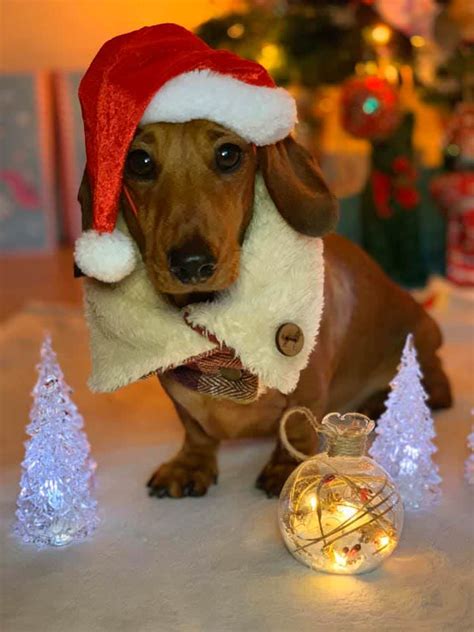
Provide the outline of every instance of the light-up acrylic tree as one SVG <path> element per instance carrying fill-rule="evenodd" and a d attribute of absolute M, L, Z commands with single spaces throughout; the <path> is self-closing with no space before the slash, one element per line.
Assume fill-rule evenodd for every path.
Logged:
<path fill-rule="evenodd" d="M 426 509 L 439 500 L 441 479 L 437 466 L 432 459 L 432 455 L 437 450 L 432 441 L 436 435 L 431 412 L 426 403 L 427 395 L 422 385 L 422 373 L 418 362 L 412 334 L 408 334 L 397 373 L 391 384 L 391 391 L 386 402 L 386 410 L 380 418 L 376 430 L 376 438 L 368 453 L 383 466 L 397 483 L 406 509 Z"/>
<path fill-rule="evenodd" d="M 33 391 L 33 405 L 30 412 L 30 422 L 26 430 L 31 437 L 25 444 L 26 449 L 22 470 L 14 531 L 24 542 L 33 543 L 40 547 L 47 545 L 62 546 L 89 536 L 98 524 L 97 505 L 91 490 L 95 468 L 95 464 L 90 457 L 90 446 L 82 429 L 83 419 L 70 397 L 71 389 L 66 383 L 51 344 L 51 338 L 46 336 L 41 349 L 41 361 L 37 368 L 39 376 Z"/>

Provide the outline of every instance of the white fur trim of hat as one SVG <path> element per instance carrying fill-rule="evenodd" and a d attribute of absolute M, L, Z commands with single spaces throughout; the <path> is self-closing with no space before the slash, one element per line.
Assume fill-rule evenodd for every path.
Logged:
<path fill-rule="evenodd" d="M 141 125 L 158 122 L 180 123 L 200 119 L 211 120 L 239 134 L 242 138 L 259 146 L 272 144 L 288 135 L 292 130 L 297 120 L 296 106 L 293 97 L 284 89 L 250 85 L 233 77 L 206 70 L 197 70 L 182 74 L 168 81 L 151 99 L 140 121 Z"/>

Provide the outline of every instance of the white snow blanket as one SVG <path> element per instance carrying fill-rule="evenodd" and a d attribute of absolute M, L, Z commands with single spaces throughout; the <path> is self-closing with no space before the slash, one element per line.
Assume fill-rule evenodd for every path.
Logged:
<path fill-rule="evenodd" d="M 110 395 L 92 395 L 85 384 L 89 373 L 86 328 L 78 311 L 35 308 L 17 315 L 3 326 L 0 340 L 3 368 L 1 393 L 4 424 L 1 499 L 3 611 L 0 626 L 3 632 L 248 632 L 380 631 L 461 632 L 472 630 L 473 552 L 472 489 L 463 481 L 463 462 L 467 455 L 466 438 L 471 426 L 472 334 L 472 309 L 452 299 L 436 316 L 442 325 L 447 339 L 443 355 L 454 386 L 455 408 L 435 415 L 439 452 L 436 456 L 444 480 L 442 504 L 426 513 L 407 513 L 401 545 L 382 567 L 368 575 L 350 577 L 318 574 L 296 562 L 285 549 L 277 527 L 277 503 L 254 488 L 254 481 L 272 449 L 272 442 L 245 442 L 225 444 L 220 451 L 220 480 L 207 497 L 178 500 L 148 498 L 144 484 L 154 468 L 179 448 L 182 431 L 171 405 L 154 378 Z M 86 429 L 99 465 L 97 494 L 103 521 L 92 540 L 63 549 L 35 550 L 10 536 L 18 487 L 24 432 L 43 330 L 49 329 L 67 380 L 75 389 L 74 398 L 85 418 Z"/>

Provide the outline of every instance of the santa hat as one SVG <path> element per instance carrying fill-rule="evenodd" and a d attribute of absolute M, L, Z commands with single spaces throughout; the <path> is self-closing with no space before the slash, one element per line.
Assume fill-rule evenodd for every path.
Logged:
<path fill-rule="evenodd" d="M 119 198 L 122 188 L 122 174 L 128 149 L 138 125 L 156 122 L 183 122 L 199 119 L 211 120 L 232 130 L 249 142 L 259 145 L 271 144 L 288 136 L 296 121 L 296 110 L 293 98 L 284 90 L 277 87 L 265 69 L 256 62 L 243 59 L 227 51 L 212 49 L 196 36 L 182 27 L 172 24 L 161 24 L 118 36 L 103 45 L 80 82 L 79 94 L 84 122 L 87 162 L 87 173 L 93 201 L 93 227 L 76 240 L 75 261 L 83 273 L 105 282 L 116 282 L 128 275 L 135 267 L 136 250 L 132 241 L 116 228 Z"/>

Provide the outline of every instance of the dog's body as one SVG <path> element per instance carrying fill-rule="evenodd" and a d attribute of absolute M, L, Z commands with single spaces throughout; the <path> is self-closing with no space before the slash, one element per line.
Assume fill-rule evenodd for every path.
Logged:
<path fill-rule="evenodd" d="M 274 389 L 263 394 L 257 402 L 243 406 L 239 404 L 206 396 L 187 389 L 169 377 L 161 377 L 162 385 L 175 403 L 186 432 L 183 449 L 174 460 L 158 469 L 150 482 L 156 493 L 180 496 L 184 493 L 199 493 L 212 482 L 217 473 L 216 452 L 219 440 L 276 435 L 280 418 L 286 408 L 294 405 L 307 406 L 319 420 L 328 412 L 359 410 L 371 415 L 377 414 L 385 397 L 389 382 L 395 374 L 406 335 L 413 332 L 432 408 L 444 407 L 450 404 L 449 385 L 436 353 L 441 343 L 440 329 L 413 298 L 389 280 L 380 269 L 363 251 L 343 237 L 331 235 L 325 238 L 325 306 L 317 344 L 294 392 L 286 397 Z M 278 443 L 270 461 L 259 478 L 258 485 L 270 495 L 277 495 L 295 463 Z M 305 453 L 314 448 L 312 432 L 302 419 L 291 427 L 290 436 L 292 443 Z"/>
<path fill-rule="evenodd" d="M 256 172 L 260 172 L 276 207 L 287 223 L 298 232 L 314 237 L 325 235 L 335 224 L 335 204 L 313 159 L 289 137 L 271 146 L 255 148 L 228 130 L 205 120 L 181 124 L 152 124 L 139 129 L 131 147 L 124 182 L 128 194 L 121 199 L 122 214 L 142 256 L 153 288 L 179 307 L 206 299 L 233 284 L 238 276 L 240 248 L 250 221 Z M 174 403 L 185 428 L 184 446 L 173 460 L 161 466 L 150 479 L 151 495 L 176 497 L 204 494 L 217 477 L 216 451 L 220 440 L 275 435 L 282 412 L 291 405 L 308 406 L 318 419 L 330 411 L 362 410 L 370 414 L 378 413 L 389 383 L 395 373 L 407 333 L 413 332 L 432 408 L 448 407 L 451 401 L 450 388 L 436 353 L 442 341 L 438 326 L 408 294 L 391 282 L 368 256 L 341 236 L 327 235 L 324 239 L 325 278 L 324 287 L 324 310 L 316 345 L 294 391 L 289 396 L 271 389 L 246 406 L 193 391 L 176 381 L 170 372 L 159 379 Z M 279 444 L 257 482 L 269 495 L 277 495 L 295 463 Z M 300 418 L 289 427 L 289 439 L 299 449 L 307 453 L 313 446 L 313 434 Z M 85 229 L 90 225 L 90 197 L 85 177 L 80 194 Z"/>

